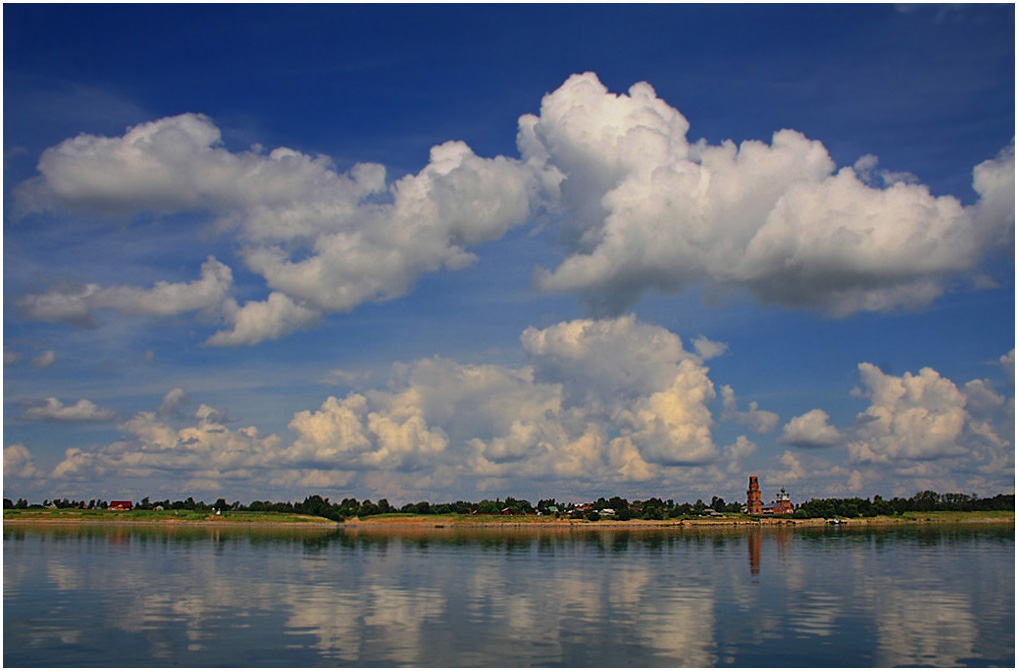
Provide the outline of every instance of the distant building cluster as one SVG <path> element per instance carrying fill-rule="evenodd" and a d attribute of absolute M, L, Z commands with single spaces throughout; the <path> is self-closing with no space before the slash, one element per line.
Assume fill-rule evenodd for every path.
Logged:
<path fill-rule="evenodd" d="M 747 502 L 743 509 L 744 513 L 752 515 L 772 515 L 791 514 L 794 510 L 788 494 L 783 487 L 778 494 L 776 500 L 766 505 L 762 503 L 762 495 L 760 490 L 757 476 L 749 476 L 749 487 L 747 491 Z"/>

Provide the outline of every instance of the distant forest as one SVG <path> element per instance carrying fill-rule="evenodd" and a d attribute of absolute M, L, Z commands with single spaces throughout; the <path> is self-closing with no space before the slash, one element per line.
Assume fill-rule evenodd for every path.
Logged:
<path fill-rule="evenodd" d="M 659 520 L 717 513 L 738 513 L 742 511 L 742 502 L 726 502 L 723 498 L 713 497 L 709 504 L 700 499 L 692 504 L 654 498 L 630 501 L 622 497 L 602 498 L 585 504 L 560 503 L 553 499 L 542 499 L 535 505 L 525 499 L 507 498 L 476 502 L 432 503 L 425 501 L 394 507 L 384 498 L 376 502 L 346 498 L 336 504 L 318 495 L 311 495 L 299 503 L 256 500 L 245 506 L 238 501 L 229 504 L 223 497 L 210 504 L 192 499 L 152 501 L 148 496 L 133 505 L 135 509 L 279 512 L 314 515 L 338 521 L 351 518 L 393 513 L 432 514 L 526 515 L 535 514 L 590 519 L 605 517 L 621 520 L 640 519 Z M 792 514 L 779 517 L 800 518 L 869 517 L 880 515 L 899 515 L 906 512 L 953 511 L 994 511 L 1015 509 L 1015 494 L 1002 494 L 981 498 L 976 495 L 922 491 L 909 498 L 896 497 L 886 500 L 877 495 L 872 498 L 838 498 L 812 499 L 797 506 Z M 96 498 L 87 502 L 64 499 L 47 500 L 40 504 L 30 504 L 24 498 L 15 502 L 4 498 L 4 508 L 69 508 L 106 509 L 110 503 Z"/>

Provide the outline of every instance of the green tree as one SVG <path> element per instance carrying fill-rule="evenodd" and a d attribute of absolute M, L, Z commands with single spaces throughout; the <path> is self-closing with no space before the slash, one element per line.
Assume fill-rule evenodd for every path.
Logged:
<path fill-rule="evenodd" d="M 379 506 L 374 503 L 369 499 L 365 499 L 358 508 L 357 513 L 357 517 L 366 517 L 379 514 Z"/>
<path fill-rule="evenodd" d="M 496 501 L 491 501 L 487 499 L 484 499 L 478 503 L 476 510 L 478 514 L 491 515 L 500 513 L 503 506 L 500 505 L 500 501 L 496 499 Z"/>

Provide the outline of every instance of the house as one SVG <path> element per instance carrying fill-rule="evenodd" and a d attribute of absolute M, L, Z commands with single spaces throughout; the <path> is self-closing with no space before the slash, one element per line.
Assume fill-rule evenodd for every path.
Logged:
<path fill-rule="evenodd" d="M 107 509 L 113 511 L 130 511 L 133 507 L 133 503 L 129 500 L 116 500 L 110 502 Z"/>

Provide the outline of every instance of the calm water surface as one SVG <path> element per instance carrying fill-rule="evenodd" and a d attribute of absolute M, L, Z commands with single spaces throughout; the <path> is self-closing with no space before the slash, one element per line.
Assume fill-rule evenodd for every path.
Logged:
<path fill-rule="evenodd" d="M 584 531 L 277 529 L 129 526 L 30 527 L 4 524 L 3 559 L 3 666 L 658 666 L 1015 666 L 1014 525 L 912 527 L 883 530 L 856 528 Z"/>

